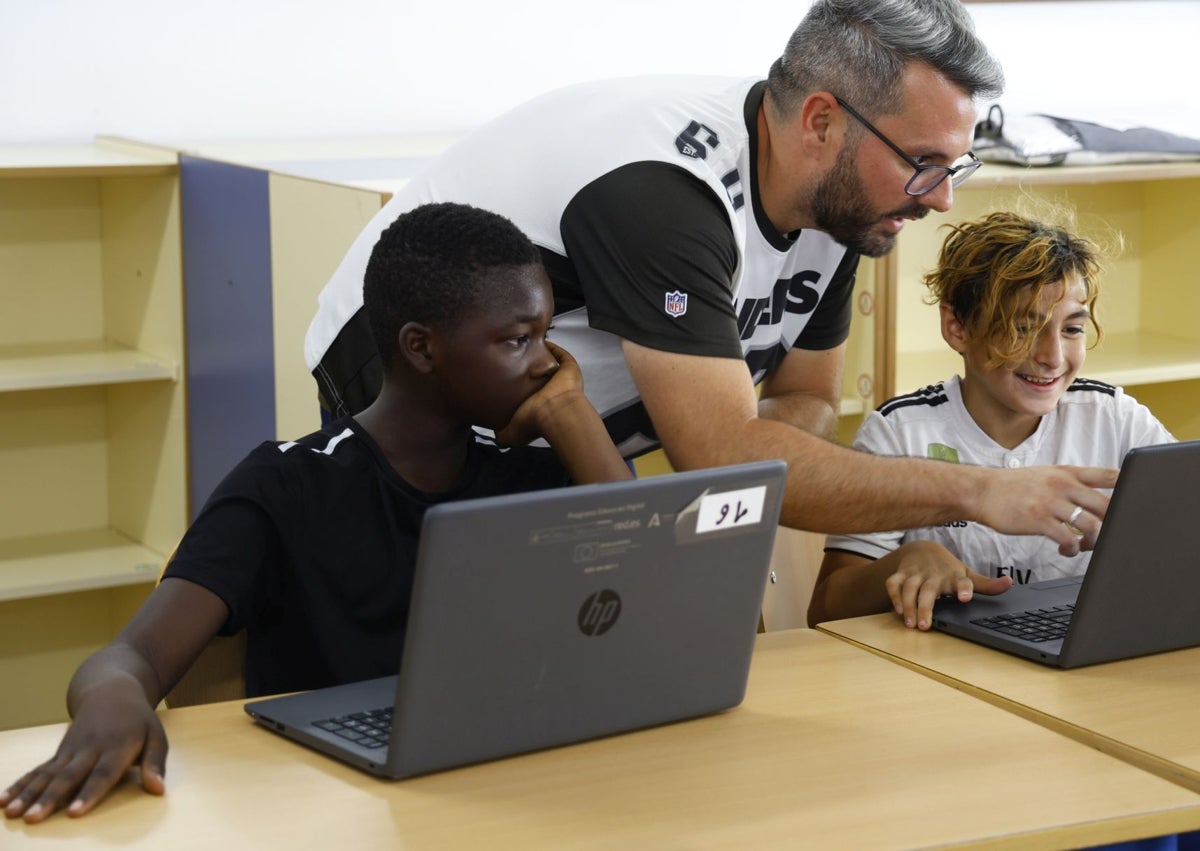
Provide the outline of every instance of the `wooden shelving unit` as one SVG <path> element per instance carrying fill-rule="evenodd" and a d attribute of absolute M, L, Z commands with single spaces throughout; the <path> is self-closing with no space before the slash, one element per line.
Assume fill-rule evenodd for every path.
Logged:
<path fill-rule="evenodd" d="M 183 363 L 183 325 L 178 170 L 175 154 L 108 138 L 89 146 L 0 147 L 0 319 L 0 555 L 0 601 L 150 581 L 185 527 L 187 517 Z"/>

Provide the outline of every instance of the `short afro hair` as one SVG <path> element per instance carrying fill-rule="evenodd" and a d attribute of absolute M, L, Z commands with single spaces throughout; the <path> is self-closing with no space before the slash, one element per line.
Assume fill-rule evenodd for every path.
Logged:
<path fill-rule="evenodd" d="M 443 202 L 422 205 L 401 214 L 381 234 L 369 258 L 364 277 L 363 302 L 369 326 L 386 373 L 391 368 L 400 329 L 410 321 L 433 327 L 447 327 L 481 301 L 495 272 L 540 263 L 540 253 L 523 232 L 504 216 L 464 204 Z"/>

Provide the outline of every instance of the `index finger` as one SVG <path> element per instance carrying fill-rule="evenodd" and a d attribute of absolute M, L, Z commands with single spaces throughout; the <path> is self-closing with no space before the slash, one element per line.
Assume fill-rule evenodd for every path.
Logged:
<path fill-rule="evenodd" d="M 1102 467 L 1073 467 L 1072 469 L 1081 483 L 1091 488 L 1111 489 L 1115 486 L 1119 473 L 1119 469 Z"/>
<path fill-rule="evenodd" d="M 933 623 L 933 610 L 936 602 L 943 592 L 938 583 L 930 582 L 925 582 L 918 591 L 917 606 L 917 629 L 924 631 L 930 629 Z M 967 594 L 966 599 L 970 599 L 970 592 L 971 584 L 969 579 L 961 578 L 957 581 L 953 594 L 962 595 L 964 588 L 963 583 L 966 583 Z"/>

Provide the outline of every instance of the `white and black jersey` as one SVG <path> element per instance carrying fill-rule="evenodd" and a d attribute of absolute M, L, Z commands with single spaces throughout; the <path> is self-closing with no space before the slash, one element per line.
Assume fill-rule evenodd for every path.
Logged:
<path fill-rule="evenodd" d="M 329 410 L 354 409 L 371 401 L 378 386 L 378 367 L 361 312 L 363 272 L 379 233 L 402 212 L 429 201 L 464 202 L 508 216 L 539 247 L 554 286 L 555 316 L 552 337 L 580 361 L 587 393 L 626 457 L 641 453 L 657 443 L 622 356 L 620 339 L 669 352 L 745 359 L 757 384 L 795 347 L 820 351 L 840 345 L 848 336 L 852 293 L 858 256 L 820 231 L 779 234 L 763 214 L 756 184 L 757 118 L 766 84 L 748 79 L 664 77 L 602 81 L 570 87 L 536 98 L 464 138 L 394 197 L 360 235 L 319 298 L 319 309 L 306 337 L 306 359 Z"/>
<path fill-rule="evenodd" d="M 960 377 L 885 402 L 864 421 L 855 439 L 855 448 L 880 455 L 927 457 L 951 462 L 998 468 L 1017 468 L 1058 464 L 1118 468 L 1130 448 L 1175 440 L 1151 412 L 1118 387 L 1078 377 L 1068 388 L 1053 411 L 1042 417 L 1036 432 L 1012 450 L 997 444 L 977 425 L 963 403 Z M 936 527 L 848 536 L 828 536 L 825 547 L 878 559 L 910 540 L 931 540 L 941 544 L 967 565 L 987 577 L 1011 576 L 1019 584 L 1084 573 L 1091 556 L 1088 551 L 1070 559 L 1059 554 L 1055 543 L 1040 536 L 1005 535 L 977 522 L 957 521 Z"/>
<path fill-rule="evenodd" d="M 502 451 L 491 445 L 471 444 L 462 482 L 451 492 L 431 494 L 414 489 L 395 472 L 376 443 L 352 418 L 341 418 L 320 431 L 294 442 L 261 444 L 223 479 L 183 538 L 163 576 L 186 579 L 205 587 L 224 601 L 230 611 L 222 635 L 247 630 L 246 685 L 248 696 L 303 690 L 395 674 L 403 645 L 421 525 L 426 508 L 437 503 L 558 487 L 571 483 L 553 450 L 524 447 Z"/>

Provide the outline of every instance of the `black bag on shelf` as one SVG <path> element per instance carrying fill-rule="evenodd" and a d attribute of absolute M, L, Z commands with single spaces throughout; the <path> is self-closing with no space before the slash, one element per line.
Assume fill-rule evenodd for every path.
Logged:
<path fill-rule="evenodd" d="M 986 118 L 975 125 L 974 152 L 984 161 L 1033 166 L 1068 164 L 1098 164 L 1200 160 L 1200 140 L 1144 126 L 1121 127 L 1037 113 L 1005 115 L 999 104 L 989 108 Z"/>

